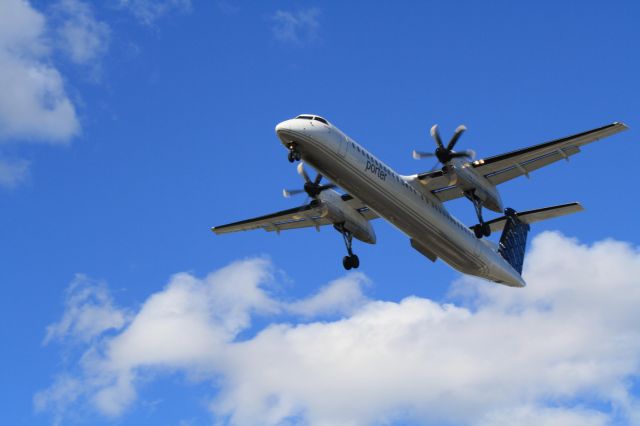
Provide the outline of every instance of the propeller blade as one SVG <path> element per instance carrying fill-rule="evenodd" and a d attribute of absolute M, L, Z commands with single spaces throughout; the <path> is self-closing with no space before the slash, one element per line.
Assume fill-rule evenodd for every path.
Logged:
<path fill-rule="evenodd" d="M 475 155 L 476 155 L 475 151 L 471 150 L 466 150 L 466 151 L 451 153 L 451 157 L 454 158 L 459 158 L 463 157 L 468 158 L 472 160 L 475 159 Z"/>
<path fill-rule="evenodd" d="M 304 163 L 300 162 L 298 166 L 297 167 L 297 171 L 300 176 L 302 176 L 305 181 L 306 182 L 310 183 L 311 181 L 309 177 L 304 168 Z"/>
<path fill-rule="evenodd" d="M 433 157 L 436 155 L 435 154 L 430 152 L 426 152 L 418 151 L 414 150 L 412 153 L 412 157 L 416 160 L 420 160 L 420 159 L 429 157 Z"/>
<path fill-rule="evenodd" d="M 294 195 L 295 195 L 306 192 L 302 189 L 292 189 L 294 190 L 283 189 L 283 197 L 288 198 L 289 198 Z"/>
<path fill-rule="evenodd" d="M 447 147 L 447 151 L 451 151 L 464 131 L 466 131 L 466 127 L 463 125 L 461 125 L 456 128 L 455 132 L 450 141 Z"/>
<path fill-rule="evenodd" d="M 443 148 L 442 140 L 441 140 L 438 129 L 438 125 L 436 123 L 431 129 L 431 135 L 432 137 L 435 141 L 438 147 Z"/>
<path fill-rule="evenodd" d="M 319 185 L 319 184 L 323 177 L 320 173 L 318 173 L 313 183 L 315 184 L 313 185 Z"/>

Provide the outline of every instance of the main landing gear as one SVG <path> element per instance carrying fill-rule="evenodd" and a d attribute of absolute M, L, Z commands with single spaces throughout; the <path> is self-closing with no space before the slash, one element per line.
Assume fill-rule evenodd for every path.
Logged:
<path fill-rule="evenodd" d="M 344 224 L 335 225 L 336 230 L 342 234 L 348 254 L 348 255 L 343 257 L 343 266 L 346 270 L 355 269 L 359 268 L 359 260 L 358 256 L 353 253 L 352 248 L 352 241 L 353 237 L 350 231 L 344 228 Z"/>
<path fill-rule="evenodd" d="M 300 152 L 296 149 L 296 147 L 294 143 L 288 145 L 289 150 L 288 157 L 288 161 L 292 163 L 295 161 L 299 161 L 301 160 L 301 156 Z"/>
<path fill-rule="evenodd" d="M 482 202 L 473 192 L 469 192 L 464 195 L 473 202 L 475 208 L 479 223 L 472 228 L 474 233 L 477 238 L 488 237 L 491 235 L 491 230 L 489 224 L 485 223 L 482 217 Z"/>

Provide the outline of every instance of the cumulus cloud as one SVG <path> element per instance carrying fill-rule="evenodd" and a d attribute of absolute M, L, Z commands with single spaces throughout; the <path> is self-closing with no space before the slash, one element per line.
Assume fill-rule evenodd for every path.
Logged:
<path fill-rule="evenodd" d="M 22 159 L 6 159 L 0 158 L 0 187 L 11 188 L 15 187 L 27 179 L 29 175 L 29 162 Z"/>
<path fill-rule="evenodd" d="M 152 24 L 161 17 L 175 12 L 184 13 L 190 12 L 192 8 L 191 0 L 119 0 L 119 6 L 128 10 L 142 23 L 148 25 Z"/>
<path fill-rule="evenodd" d="M 78 274 L 68 288 L 65 300 L 65 309 L 63 317 L 57 322 L 48 326 L 44 343 L 46 344 L 53 340 L 77 339 L 83 342 L 88 342 L 107 331 L 112 329 L 116 330 L 121 328 L 125 323 L 126 313 L 121 309 L 114 307 L 112 299 L 107 287 L 103 283 L 95 282 L 84 275 Z"/>
<path fill-rule="evenodd" d="M 96 69 L 99 58 L 107 51 L 109 30 L 107 25 L 96 20 L 89 6 L 78 0 L 62 0 L 52 5 L 53 17 L 47 18 L 33 8 L 29 2 L 21 0 L 5 0 L 0 3 L 0 86 L 4 90 L 0 99 L 0 146 L 9 143 L 46 143 L 64 145 L 80 132 L 80 123 L 74 106 L 66 91 L 64 79 L 59 71 L 53 64 L 53 55 L 57 48 L 61 50 L 76 64 L 91 65 Z M 29 161 L 5 158 L 0 150 L 0 186 L 11 188 L 26 180 L 29 174 Z"/>
<path fill-rule="evenodd" d="M 272 32 L 276 40 L 281 42 L 299 45 L 317 40 L 320 26 L 319 22 L 320 10 L 316 8 L 296 11 L 295 12 L 279 10 L 272 16 L 273 25 Z"/>
<path fill-rule="evenodd" d="M 335 280 L 319 290 L 316 294 L 308 298 L 285 305 L 285 309 L 290 312 L 299 315 L 307 317 L 316 317 L 326 315 L 350 314 L 365 303 L 367 300 L 362 291 L 362 287 L 368 283 L 368 280 L 364 274 L 360 273 L 353 273 L 345 277 Z"/>
<path fill-rule="evenodd" d="M 45 38 L 46 21 L 44 17 L 30 6 L 28 2 L 20 0 L 5 0 L 0 3 L 0 85 L 3 89 L 3 93 L 0 97 L 0 142 L 12 138 L 24 138 L 36 141 L 47 141 L 55 143 L 63 143 L 79 132 L 79 124 L 74 107 L 66 94 L 62 78 L 57 69 L 50 65 L 49 58 L 51 49 Z"/>
<path fill-rule="evenodd" d="M 209 406 L 213 416 L 224 424 L 338 424 L 361 425 L 412 421 L 424 424 L 470 424 L 603 425 L 613 421 L 638 422 L 638 401 L 628 383 L 638 378 L 640 358 L 640 281 L 640 252 L 629 244 L 607 240 L 588 246 L 556 233 L 543 233 L 534 239 L 525 267 L 526 289 L 516 290 L 464 277 L 454 284 L 447 303 L 411 296 L 399 302 L 366 299 L 361 292 L 367 278 L 360 274 L 348 274 L 306 299 L 289 303 L 273 296 L 272 265 L 262 258 L 237 262 L 200 279 L 185 273 L 175 275 L 162 290 L 150 296 L 122 327 L 95 336 L 111 322 L 99 320 L 79 358 L 79 368 L 64 372 L 50 387 L 36 394 L 36 406 L 58 414 L 74 404 L 88 404 L 106 415 L 119 416 L 138 398 L 138 384 L 164 372 L 182 371 L 193 382 L 210 381 L 217 391 Z M 332 305 L 341 306 L 332 318 L 314 319 L 316 315 L 329 315 Z M 271 319 L 267 326 L 252 327 L 253 318 Z M 87 330 L 73 325 L 76 320 L 64 321 L 63 330 Z"/>
<path fill-rule="evenodd" d="M 92 9 L 89 5 L 78 0 L 61 0 L 55 5 L 54 9 L 60 17 L 61 23 L 56 29 L 57 36 L 59 40 L 60 47 L 69 57 L 75 64 L 94 64 L 107 52 L 110 35 L 110 28 L 106 23 L 96 20 Z"/>

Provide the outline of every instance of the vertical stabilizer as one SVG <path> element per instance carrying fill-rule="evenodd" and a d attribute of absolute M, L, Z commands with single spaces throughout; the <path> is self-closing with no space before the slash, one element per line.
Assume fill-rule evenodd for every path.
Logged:
<path fill-rule="evenodd" d="M 517 272 L 521 274 L 523 265 L 526 246 L 527 236 L 531 226 L 522 222 L 517 216 L 515 210 L 508 208 L 505 211 L 506 222 L 500 240 L 500 245 L 499 252 L 502 256 Z"/>

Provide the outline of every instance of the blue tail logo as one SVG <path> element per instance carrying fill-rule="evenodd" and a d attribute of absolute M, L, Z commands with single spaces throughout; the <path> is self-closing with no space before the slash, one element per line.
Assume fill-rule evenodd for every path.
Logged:
<path fill-rule="evenodd" d="M 522 222 L 518 219 L 516 211 L 510 208 L 505 209 L 506 223 L 500 239 L 500 245 L 499 252 L 506 261 L 520 274 L 522 273 L 527 237 L 530 230 L 530 226 Z"/>

